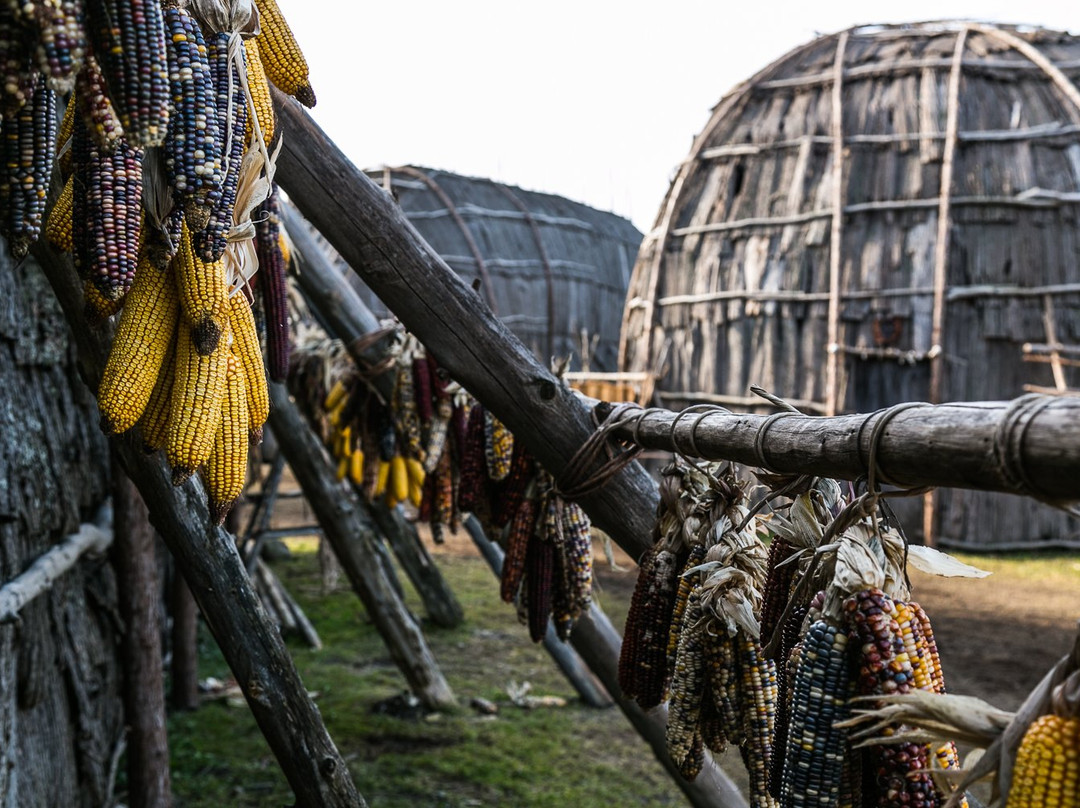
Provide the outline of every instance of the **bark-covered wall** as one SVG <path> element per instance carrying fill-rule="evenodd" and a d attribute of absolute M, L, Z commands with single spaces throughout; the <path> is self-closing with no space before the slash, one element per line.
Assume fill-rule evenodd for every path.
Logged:
<path fill-rule="evenodd" d="M 26 606 L 17 625 L 0 625 L 0 808 L 98 807 L 105 803 L 112 760 L 123 730 L 117 646 L 119 635 L 114 574 L 106 560 L 84 558 L 48 592 Z M 108 446 L 98 427 L 95 402 L 76 372 L 66 323 L 47 281 L 33 262 L 14 265 L 0 239 L 0 586 L 16 575 L 44 551 L 92 516 L 108 492 Z"/>

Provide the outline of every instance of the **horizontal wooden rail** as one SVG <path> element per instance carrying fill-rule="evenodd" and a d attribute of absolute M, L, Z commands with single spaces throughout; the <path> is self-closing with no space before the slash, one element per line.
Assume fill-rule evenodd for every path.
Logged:
<path fill-rule="evenodd" d="M 903 405 L 869 414 L 816 417 L 796 414 L 758 415 L 719 411 L 687 414 L 655 409 L 646 411 L 634 424 L 627 412 L 621 425 L 613 429 L 615 436 L 650 449 L 673 451 L 714 460 L 728 460 L 781 473 L 804 474 L 851 480 L 866 475 L 874 431 L 882 421 L 876 456 L 879 479 L 906 487 L 942 486 L 1031 495 L 1048 501 L 1080 501 L 1080 397 L 1031 395 L 1008 402 L 975 402 Z M 597 413 L 607 415 L 611 406 L 600 402 Z"/>

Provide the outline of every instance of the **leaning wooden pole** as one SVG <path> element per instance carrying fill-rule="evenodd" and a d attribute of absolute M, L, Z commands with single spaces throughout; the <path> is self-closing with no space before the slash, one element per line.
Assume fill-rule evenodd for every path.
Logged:
<path fill-rule="evenodd" d="M 385 192 L 352 165 L 294 100 L 275 91 L 275 105 L 284 138 L 276 177 L 303 215 L 311 221 L 352 268 L 361 273 L 365 281 L 431 351 L 442 366 L 503 421 L 557 479 L 593 429 L 589 409 L 539 362 L 421 237 Z M 581 500 L 591 519 L 636 560 L 649 548 L 659 494 L 655 483 L 639 464 L 633 463 L 612 477 L 609 484 Z M 745 802 L 720 768 L 712 765 L 697 784 L 675 779 L 698 808 L 744 808 Z M 597 647 L 605 666 L 617 666 L 619 637 L 613 628 L 606 644 Z M 617 686 L 600 676 L 609 689 Z"/>
<path fill-rule="evenodd" d="M 341 340 L 359 368 L 366 368 L 380 364 L 386 356 L 387 341 L 371 340 L 370 335 L 379 329 L 380 323 L 353 288 L 342 282 L 342 273 L 332 265 L 308 224 L 288 202 L 281 204 L 281 217 L 294 248 L 294 254 L 300 266 L 297 276 L 299 285 L 308 303 L 327 326 L 331 336 Z M 398 509 L 390 509 L 381 501 L 368 504 L 362 501 L 362 507 L 368 507 L 377 527 L 384 536 L 423 602 L 428 617 L 439 627 L 453 627 L 460 624 L 464 616 L 460 604 L 421 541 L 415 527 L 404 519 Z M 370 384 L 387 403 L 392 399 L 394 375 L 387 373 L 375 377 Z"/>
<path fill-rule="evenodd" d="M 426 345 L 441 365 L 511 429 L 556 479 L 593 429 L 588 409 L 493 315 L 479 295 L 457 276 L 420 236 L 388 194 L 357 169 L 293 99 L 275 91 L 274 98 L 283 140 L 275 177 L 297 207 L 419 340 Z M 592 519 L 636 560 L 649 548 L 658 494 L 656 484 L 640 466 L 634 463 L 614 476 L 609 484 L 580 500 Z"/>
<path fill-rule="evenodd" d="M 352 780 L 346 764 L 327 732 L 318 711 L 307 692 L 277 630 L 262 608 L 230 535 L 211 524 L 205 493 L 195 477 L 180 487 L 173 487 L 170 474 L 161 457 L 147 455 L 122 437 L 112 442 L 123 469 L 136 484 L 149 509 L 150 519 L 169 548 L 248 703 L 250 709 L 295 794 L 298 805 L 307 808 L 354 808 L 365 805 Z M 39 240 L 33 252 L 51 284 L 75 337 L 80 374 L 91 389 L 96 391 L 107 354 L 106 337 L 86 324 L 81 286 L 69 259 Z"/>
<path fill-rule="evenodd" d="M 317 518 L 325 538 L 329 541 L 394 661 L 407 680 L 413 693 L 430 709 L 447 709 L 456 706 L 456 701 L 421 631 L 378 563 L 373 563 L 378 542 L 374 527 L 357 495 L 349 485 L 336 479 L 332 463 L 321 442 L 304 419 L 282 384 L 270 383 L 271 409 L 269 421 L 283 453 Z"/>

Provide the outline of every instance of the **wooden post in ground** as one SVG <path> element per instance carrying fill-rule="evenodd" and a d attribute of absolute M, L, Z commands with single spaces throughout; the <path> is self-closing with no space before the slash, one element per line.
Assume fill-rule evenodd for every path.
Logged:
<path fill-rule="evenodd" d="M 297 804 L 309 808 L 356 808 L 367 805 L 353 783 L 344 760 L 333 743 L 279 635 L 263 611 L 230 535 L 211 524 L 205 493 L 196 477 L 179 487 L 172 486 L 170 474 L 161 457 L 149 456 L 122 438 L 111 442 L 126 475 L 134 481 L 148 508 L 151 521 L 168 546 L 245 697 L 258 724 L 296 796 Z M 108 352 L 104 333 L 89 328 L 84 317 L 82 287 L 68 257 L 59 254 L 43 240 L 34 245 L 34 253 L 61 304 L 78 348 L 77 362 L 82 377 L 91 389 L 96 391 Z"/>
<path fill-rule="evenodd" d="M 280 448 L 318 519 L 325 538 L 330 541 L 353 587 L 414 694 L 430 709 L 447 709 L 456 705 L 456 701 L 422 633 L 378 563 L 374 563 L 380 543 L 362 502 L 350 485 L 336 479 L 332 462 L 321 442 L 309 426 L 282 384 L 270 383 L 271 407 L 269 423 L 279 442 Z"/>
<path fill-rule="evenodd" d="M 170 601 L 172 620 L 171 644 L 172 648 L 170 703 L 174 710 L 191 711 L 199 707 L 197 637 L 198 623 L 198 610 L 193 596 L 182 574 L 174 567 Z"/>
<path fill-rule="evenodd" d="M 132 808 L 170 808 L 172 803 L 168 744 L 165 723 L 165 706 L 159 621 L 159 591 L 153 531 L 146 505 L 135 486 L 114 459 L 112 471 L 115 535 L 113 561 L 117 571 L 119 611 L 125 625 L 121 651 L 125 684 L 124 689 L 125 724 L 127 729 L 127 755 L 128 801 Z"/>

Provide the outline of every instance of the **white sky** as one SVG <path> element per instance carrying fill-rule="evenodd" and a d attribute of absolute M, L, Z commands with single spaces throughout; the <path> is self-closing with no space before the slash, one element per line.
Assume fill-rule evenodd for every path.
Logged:
<path fill-rule="evenodd" d="M 952 18 L 972 18 L 1080 30 L 1080 4 L 1059 0 L 900 0 L 896 2 L 836 0 L 739 0 L 636 2 L 548 0 L 538 3 L 485 0 L 367 0 L 278 0 L 309 61 L 318 103 L 312 115 L 360 168 L 409 163 L 485 177 L 564 196 L 629 217 L 642 231 L 650 229 L 675 168 L 707 121 L 711 107 L 737 83 L 812 37 L 858 24 Z"/>

